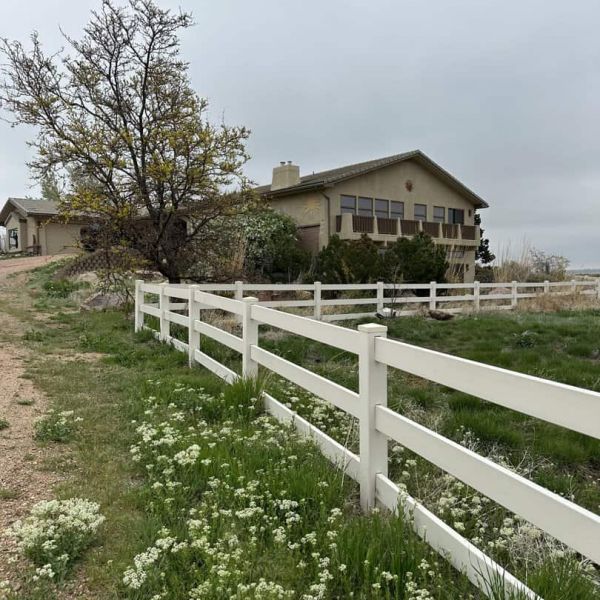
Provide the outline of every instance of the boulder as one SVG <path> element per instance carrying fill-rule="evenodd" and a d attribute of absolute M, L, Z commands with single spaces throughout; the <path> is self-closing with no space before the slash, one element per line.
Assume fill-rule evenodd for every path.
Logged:
<path fill-rule="evenodd" d="M 120 308 L 124 306 L 125 302 L 123 296 L 114 292 L 97 292 L 84 301 L 81 306 L 82 310 L 102 310 Z"/>

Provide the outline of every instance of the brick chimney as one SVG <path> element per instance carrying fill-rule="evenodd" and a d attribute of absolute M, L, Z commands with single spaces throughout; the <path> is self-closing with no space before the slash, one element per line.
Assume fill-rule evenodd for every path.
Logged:
<path fill-rule="evenodd" d="M 299 166 L 292 164 L 292 161 L 282 161 L 279 166 L 273 168 L 272 182 L 271 189 L 273 191 L 280 189 L 289 187 L 300 183 L 300 179 Z"/>

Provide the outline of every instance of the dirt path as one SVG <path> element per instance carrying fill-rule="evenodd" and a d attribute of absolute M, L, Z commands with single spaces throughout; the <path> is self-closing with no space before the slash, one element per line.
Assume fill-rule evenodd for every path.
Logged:
<path fill-rule="evenodd" d="M 31 299 L 24 289 L 26 275 L 20 273 L 49 262 L 54 257 L 34 257 L 0 261 L 0 363 L 0 419 L 5 419 L 10 425 L 0 431 L 0 581 L 12 578 L 20 570 L 16 560 L 14 542 L 3 534 L 11 523 L 25 516 L 36 501 L 52 497 L 52 488 L 59 480 L 58 474 L 43 469 L 44 463 L 55 450 L 49 451 L 38 446 L 33 437 L 35 421 L 47 410 L 47 400 L 24 375 L 26 362 L 30 357 L 21 340 L 26 327 L 14 316 L 2 308 L 8 304 L 23 310 L 30 307 Z"/>

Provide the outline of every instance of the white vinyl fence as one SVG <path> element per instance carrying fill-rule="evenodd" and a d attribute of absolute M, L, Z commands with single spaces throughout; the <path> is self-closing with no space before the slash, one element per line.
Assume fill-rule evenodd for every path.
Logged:
<path fill-rule="evenodd" d="M 421 306 L 432 310 L 438 309 L 453 313 L 459 313 L 469 310 L 476 312 L 483 310 L 508 310 L 517 307 L 519 300 L 535 298 L 541 296 L 560 296 L 578 294 L 600 300 L 600 277 L 595 280 L 575 280 L 564 282 L 523 283 L 514 281 L 509 283 L 482 283 L 442 284 L 434 282 L 427 284 L 396 284 L 380 282 L 372 284 L 324 284 L 317 282 L 310 284 L 254 284 L 238 281 L 233 284 L 201 284 L 195 289 L 220 295 L 227 294 L 239 300 L 249 293 L 267 295 L 273 298 L 260 301 L 261 306 L 283 309 L 295 308 L 312 309 L 312 318 L 329 322 L 369 317 L 388 309 L 396 316 L 415 315 Z M 303 295 L 309 298 L 275 299 L 280 295 Z M 188 288 L 188 284 L 169 285 L 170 289 Z M 352 312 L 351 307 L 360 307 L 363 312 Z M 338 297 L 324 298 L 332 293 Z M 350 295 L 362 297 L 341 297 Z M 367 310 L 371 305 L 374 310 Z"/>
<path fill-rule="evenodd" d="M 181 287 L 164 284 L 148 284 L 138 281 L 136 285 L 135 327 L 137 331 L 146 328 L 145 315 L 156 317 L 161 325 L 155 336 L 188 354 L 190 366 L 198 363 L 230 383 L 239 375 L 203 352 L 201 339 L 206 336 L 242 354 L 242 376 L 255 376 L 260 366 L 288 380 L 354 416 L 359 422 L 359 455 L 353 453 L 268 394 L 264 396 L 267 411 L 281 421 L 289 422 L 316 442 L 327 457 L 359 483 L 361 504 L 366 511 L 378 504 L 392 511 L 401 510 L 411 519 L 416 532 L 487 595 L 491 596 L 490 582 L 503 579 L 507 595 L 519 591 L 528 598 L 539 598 L 535 593 L 416 500 L 400 490 L 388 477 L 388 440 L 394 440 L 541 529 L 596 563 L 600 563 L 600 520 L 599 516 L 415 422 L 387 408 L 388 368 L 397 369 L 499 405 L 596 438 L 600 438 L 600 394 L 386 339 L 387 328 L 380 324 L 365 324 L 354 330 L 291 314 L 258 304 L 256 298 L 232 299 L 202 291 L 198 286 Z M 260 347 L 259 328 L 263 325 L 356 354 L 359 365 L 359 390 L 354 392 Z M 242 322 L 240 337 L 203 321 L 202 317 L 205 310 L 217 310 L 236 315 Z M 169 334 L 171 322 L 183 326 L 188 332 L 187 342 L 176 339 Z M 158 296 L 159 301 L 147 302 L 146 296 Z"/>

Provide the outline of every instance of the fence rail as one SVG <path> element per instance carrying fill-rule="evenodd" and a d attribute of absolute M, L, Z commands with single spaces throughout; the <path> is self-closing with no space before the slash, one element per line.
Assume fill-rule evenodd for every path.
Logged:
<path fill-rule="evenodd" d="M 286 309 L 295 308 L 312 309 L 312 318 L 323 321 L 339 321 L 374 316 L 387 308 L 396 316 L 406 316 L 416 314 L 423 305 L 431 310 L 441 309 L 454 313 L 469 311 L 477 312 L 483 310 L 508 310 L 516 308 L 520 300 L 530 299 L 542 296 L 561 296 L 575 293 L 600 300 L 600 277 L 596 281 L 576 280 L 561 282 L 539 282 L 480 283 L 441 284 L 434 282 L 427 284 L 396 284 L 380 282 L 371 284 L 324 284 L 317 282 L 310 284 L 254 284 L 238 281 L 233 284 L 195 284 L 194 289 L 202 292 L 221 295 L 228 294 L 238 301 L 249 292 L 254 293 L 271 294 L 270 298 L 262 298 L 259 303 L 266 307 Z M 170 297 L 188 300 L 189 284 L 170 284 L 165 288 Z M 364 307 L 360 312 L 331 311 L 332 307 Z M 160 284 L 145 284 L 148 293 L 159 294 Z M 278 298 L 283 294 L 308 294 L 310 298 Z M 363 294 L 363 297 L 339 297 L 353 292 Z M 324 293 L 333 293 L 339 296 L 332 298 L 324 298 Z M 374 306 L 376 310 L 368 310 L 368 306 Z M 229 310 L 223 305 L 222 310 Z"/>
<path fill-rule="evenodd" d="M 137 281 L 136 287 L 135 329 L 147 328 L 144 315 L 158 317 L 160 328 L 153 331 L 155 336 L 189 355 L 190 365 L 200 364 L 228 382 L 234 381 L 240 375 L 202 351 L 202 338 L 206 336 L 240 353 L 242 357 L 241 375 L 255 376 L 260 366 L 290 381 L 355 417 L 359 423 L 359 455 L 355 454 L 267 393 L 264 397 L 266 410 L 279 420 L 293 424 L 297 430 L 313 439 L 325 456 L 359 483 L 362 509 L 368 511 L 378 504 L 410 516 L 415 531 L 488 596 L 492 596 L 492 582 L 502 578 L 507 597 L 517 591 L 528 598 L 540 597 L 415 499 L 403 492 L 388 476 L 388 440 L 394 440 L 536 526 L 600 565 L 600 517 L 492 461 L 387 408 L 388 369 L 397 369 L 566 428 L 600 439 L 600 394 L 386 339 L 387 328 L 380 324 L 363 324 L 354 330 L 287 313 L 261 305 L 255 297 L 232 299 L 209 293 L 204 286 L 179 287 L 150 284 Z M 359 388 L 357 393 L 270 352 L 259 346 L 259 328 L 263 324 L 352 353 L 358 357 Z M 238 337 L 202 320 L 204 310 L 222 310 L 242 318 L 242 336 Z M 184 342 L 171 336 L 170 322 L 188 327 L 188 341 Z M 183 314 L 175 313 L 170 298 L 188 298 L 188 302 L 174 304 Z M 158 302 L 146 303 L 146 295 L 158 295 Z M 359 288 L 382 290 L 385 286 L 379 284 L 374 288 Z"/>

